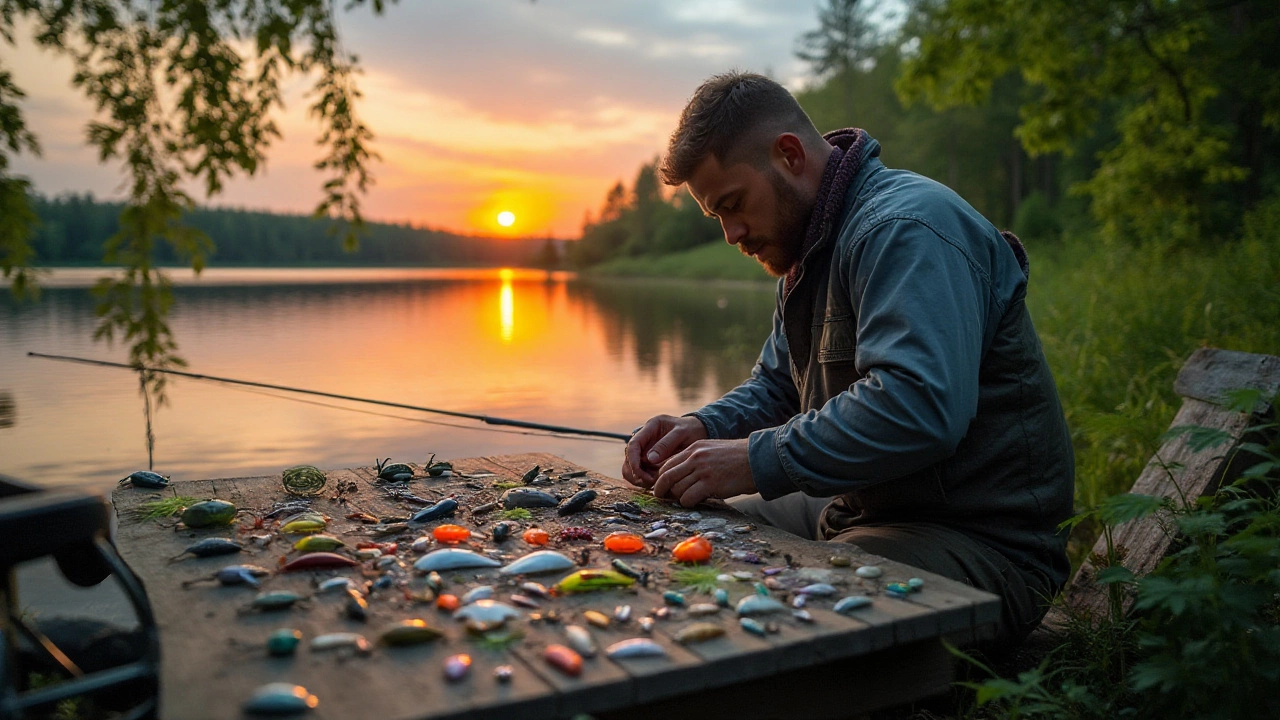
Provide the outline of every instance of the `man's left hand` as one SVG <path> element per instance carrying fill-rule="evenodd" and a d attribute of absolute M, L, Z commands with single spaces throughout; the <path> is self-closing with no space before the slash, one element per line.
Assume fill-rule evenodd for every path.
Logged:
<path fill-rule="evenodd" d="M 685 507 L 691 507 L 711 497 L 724 499 L 757 491 L 750 468 L 747 439 L 726 440 L 704 439 L 695 442 L 663 463 L 652 490 L 657 497 L 669 496 L 676 499 Z"/>

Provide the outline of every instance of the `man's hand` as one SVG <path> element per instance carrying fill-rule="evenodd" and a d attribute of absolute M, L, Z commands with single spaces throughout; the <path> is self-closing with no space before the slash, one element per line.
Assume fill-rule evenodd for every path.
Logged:
<path fill-rule="evenodd" d="M 679 418 L 667 415 L 659 415 L 648 420 L 632 437 L 626 447 L 622 472 L 623 478 L 634 485 L 646 488 L 652 487 L 657 479 L 657 469 L 672 455 L 686 448 L 694 442 L 707 438 L 706 430 L 701 421 L 694 417 L 688 416 Z"/>
<path fill-rule="evenodd" d="M 692 507 L 710 497 L 724 499 L 757 491 L 750 468 L 747 439 L 727 440 L 702 439 L 695 442 L 662 463 L 653 487 L 654 495 L 658 497 L 670 496 L 677 499 L 684 507 Z"/>

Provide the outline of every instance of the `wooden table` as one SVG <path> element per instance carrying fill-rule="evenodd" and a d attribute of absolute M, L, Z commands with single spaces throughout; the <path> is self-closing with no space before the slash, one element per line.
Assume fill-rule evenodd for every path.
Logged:
<path fill-rule="evenodd" d="M 452 477 L 429 478 L 419 465 L 407 491 L 425 500 L 454 496 L 461 505 L 453 518 L 429 523 L 402 536 L 398 556 L 409 570 L 398 575 L 399 587 L 372 592 L 366 623 L 346 618 L 341 596 L 317 595 L 283 612 L 244 612 L 258 589 L 204 583 L 182 586 L 229 564 L 248 563 L 278 569 L 297 538 L 275 532 L 273 519 L 257 530 L 247 513 L 231 526 L 197 530 L 137 517 L 139 504 L 170 494 L 223 499 L 260 514 L 286 498 L 279 476 L 176 482 L 163 492 L 126 488 L 114 492 L 120 553 L 144 581 L 160 626 L 162 646 L 161 718 L 240 718 L 242 705 L 257 687 L 273 680 L 301 684 L 319 697 L 316 718 L 553 718 L 588 712 L 601 717 L 838 717 L 921 698 L 946 690 L 952 666 L 941 639 L 963 643 L 990 635 L 1000 610 L 997 596 L 841 545 L 805 541 L 770 527 L 744 527 L 749 521 L 723 506 L 691 512 L 662 503 L 652 504 L 639 521 L 618 520 L 612 504 L 633 499 L 638 493 L 623 482 L 594 473 L 560 480 L 560 475 L 583 470 L 553 455 L 532 454 L 455 460 Z M 554 597 L 509 626 L 524 636 L 507 646 L 479 641 L 434 604 L 411 599 L 427 582 L 411 570 L 410 541 L 442 523 L 458 523 L 473 530 L 470 548 L 512 560 L 532 550 L 516 533 L 499 545 L 489 535 L 502 510 L 473 516 L 471 510 L 500 496 L 502 484 L 516 483 L 536 463 L 553 481 L 544 490 L 567 496 L 586 486 L 600 494 L 586 511 L 562 518 L 552 509 L 539 509 L 519 526 L 539 525 L 552 535 L 551 547 L 573 557 L 590 548 L 588 567 L 607 568 L 613 556 L 600 546 L 603 535 L 618 529 L 647 533 L 654 522 L 666 519 L 671 534 L 653 543 L 651 554 L 621 556 L 628 564 L 651 572 L 649 585 Z M 814 622 L 803 623 L 787 612 L 769 616 L 779 630 L 762 638 L 743 631 L 731 607 L 703 619 L 725 627 L 723 637 L 683 646 L 672 636 L 691 622 L 686 608 L 673 607 L 649 636 L 666 648 L 669 657 L 612 661 L 602 649 L 619 640 L 643 635 L 636 620 L 664 606 L 663 591 L 682 589 L 672 578 L 671 546 L 699 530 L 714 533 L 713 561 L 723 573 L 750 572 L 751 581 L 721 581 L 733 605 L 769 578 L 773 596 L 789 604 L 798 586 L 825 579 L 841 589 L 835 597 L 810 599 L 806 607 Z M 374 527 L 345 517 L 358 511 L 381 517 L 411 515 L 420 505 L 391 498 L 372 467 L 329 471 L 325 492 L 310 504 L 332 518 L 327 532 L 353 545 Z M 271 657 L 263 647 L 270 631 L 297 627 L 307 639 L 337 631 L 361 632 L 376 644 L 380 629 L 405 618 L 422 618 L 447 634 L 442 640 L 407 648 L 377 646 L 370 656 L 309 650 L 306 639 L 293 657 Z M 581 612 L 594 608 L 610 616 L 618 605 L 631 605 L 631 621 L 590 629 L 602 651 L 586 661 L 580 677 L 568 677 L 544 662 L 542 651 L 550 643 L 565 644 L 563 625 L 584 624 Z M 270 544 L 240 554 L 170 561 L 189 545 L 205 537 L 234 537 L 252 546 L 251 534 L 274 534 Z M 526 578 L 510 579 L 491 569 L 443 572 L 447 592 L 461 596 L 468 588 L 488 583 L 504 602 Z M 312 596 L 317 581 L 342 573 L 362 582 L 376 578 L 373 570 L 358 567 L 340 571 L 281 573 L 265 579 L 262 590 L 290 590 Z M 448 681 L 442 673 L 443 659 L 458 652 L 471 655 L 474 665 L 462 681 Z M 873 596 L 873 606 L 842 615 L 831 612 L 835 599 L 857 592 Z M 923 578 L 924 588 L 901 600 L 882 592 L 887 582 Z M 562 526 L 588 527 L 595 540 L 558 540 Z M 853 574 L 859 565 L 879 565 L 885 575 L 870 581 Z M 498 682 L 493 671 L 501 664 L 515 669 L 510 682 Z M 730 559 L 734 549 L 757 554 L 760 564 Z M 687 604 L 712 601 L 710 596 L 686 591 Z M 567 572 L 530 578 L 550 586 Z M 832 565 L 832 556 L 848 557 L 851 566 Z"/>

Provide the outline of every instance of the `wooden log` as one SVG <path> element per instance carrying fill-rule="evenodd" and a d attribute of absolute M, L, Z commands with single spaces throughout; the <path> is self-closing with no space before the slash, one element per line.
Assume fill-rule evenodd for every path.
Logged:
<path fill-rule="evenodd" d="M 1255 417 L 1249 413 L 1231 412 L 1224 407 L 1226 392 L 1240 389 L 1257 389 L 1268 399 L 1280 392 L 1280 357 L 1206 348 L 1194 352 L 1177 376 L 1174 389 L 1185 399 L 1171 426 L 1199 426 L 1222 431 L 1238 439 L 1244 436 Z M 1181 505 L 1216 492 L 1227 470 L 1239 470 L 1225 467 L 1234 447 L 1222 446 L 1193 451 L 1184 435 L 1164 442 L 1134 483 L 1130 492 L 1168 498 Z M 1122 565 L 1138 576 L 1150 573 L 1167 553 L 1174 538 L 1169 527 L 1167 511 L 1123 524 L 1113 530 L 1113 543 Z M 1098 618 L 1110 612 L 1109 589 L 1096 582 L 1099 560 L 1108 557 L 1107 541 L 1104 535 L 1096 542 L 1091 555 L 1080 567 L 1065 593 L 1068 608 Z M 1125 612 L 1131 606 L 1133 598 L 1127 595 L 1122 601 Z"/>

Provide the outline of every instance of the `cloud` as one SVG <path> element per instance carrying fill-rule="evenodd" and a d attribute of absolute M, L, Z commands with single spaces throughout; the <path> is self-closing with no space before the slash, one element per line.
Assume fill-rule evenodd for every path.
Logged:
<path fill-rule="evenodd" d="M 374 132 L 383 161 L 373 169 L 378 180 L 365 201 L 366 214 L 373 219 L 405 220 L 468 231 L 476 213 L 502 198 L 530 204 L 523 217 L 537 216 L 540 227 L 564 236 L 575 233 L 585 211 L 596 211 L 609 187 L 620 179 L 631 184 L 640 165 L 659 153 L 688 95 L 706 76 L 732 68 L 767 72 L 793 88 L 804 75 L 804 65 L 791 54 L 796 36 L 817 25 L 813 5 L 791 0 L 491 0 L 418 0 L 389 5 L 380 17 L 364 5 L 344 14 L 340 22 L 343 47 L 358 55 L 365 73 L 357 79 L 364 96 L 357 111 Z M 13 65 L 19 84 L 30 92 L 27 123 L 39 133 L 47 151 L 46 159 L 19 158 L 15 168 L 32 176 L 43 193 L 90 190 L 105 196 L 120 187 L 118 166 L 99 166 L 94 153 L 81 145 L 92 107 L 70 87 L 71 64 L 20 42 Z M 318 125 L 306 116 L 305 77 L 289 80 L 286 111 L 277 118 L 286 136 L 272 147 L 265 172 L 254 178 L 233 180 L 217 202 L 304 212 L 316 203 L 322 179 L 312 169 Z"/>

